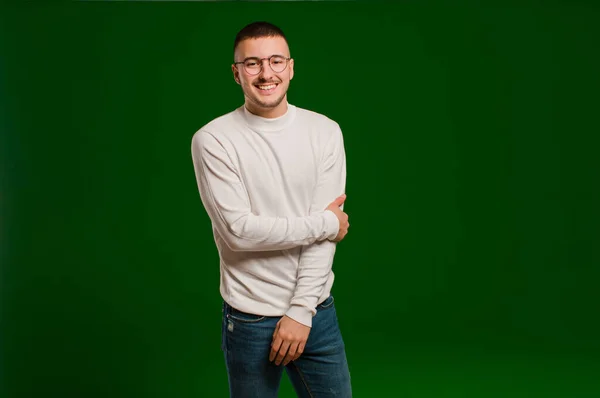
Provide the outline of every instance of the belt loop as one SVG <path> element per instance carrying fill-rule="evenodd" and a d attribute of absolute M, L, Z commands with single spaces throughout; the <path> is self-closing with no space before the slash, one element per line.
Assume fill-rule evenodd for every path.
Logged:
<path fill-rule="evenodd" d="M 223 300 L 223 313 L 226 315 L 230 314 L 231 310 L 231 308 L 225 300 Z"/>

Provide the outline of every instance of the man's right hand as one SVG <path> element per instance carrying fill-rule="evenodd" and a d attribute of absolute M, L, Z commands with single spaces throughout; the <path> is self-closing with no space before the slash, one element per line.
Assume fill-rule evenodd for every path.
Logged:
<path fill-rule="evenodd" d="M 341 205 L 345 202 L 346 197 L 345 193 L 334 200 L 326 209 L 332 211 L 337 217 L 340 223 L 338 235 L 331 241 L 337 242 L 341 241 L 346 235 L 348 231 L 349 225 L 348 219 L 348 215 L 340 209 Z"/>

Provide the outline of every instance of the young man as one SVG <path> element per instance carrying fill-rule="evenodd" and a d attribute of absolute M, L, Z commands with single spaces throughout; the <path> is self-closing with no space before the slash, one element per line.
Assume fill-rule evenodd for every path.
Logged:
<path fill-rule="evenodd" d="M 350 379 L 343 340 L 339 329 L 331 290 L 334 278 L 332 265 L 337 243 L 345 237 L 349 227 L 348 216 L 342 210 L 345 197 L 346 164 L 342 133 L 337 123 L 324 116 L 287 103 L 287 90 L 294 75 L 294 62 L 291 58 L 287 40 L 280 29 L 270 23 L 258 22 L 246 26 L 235 36 L 233 76 L 244 92 L 245 104 L 235 110 L 211 121 L 194 134 L 192 141 L 192 157 L 201 200 L 211 220 L 214 238 L 220 257 L 220 292 L 223 299 L 222 347 L 224 351 L 231 397 L 276 398 L 284 367 L 299 397 L 352 397 Z"/>

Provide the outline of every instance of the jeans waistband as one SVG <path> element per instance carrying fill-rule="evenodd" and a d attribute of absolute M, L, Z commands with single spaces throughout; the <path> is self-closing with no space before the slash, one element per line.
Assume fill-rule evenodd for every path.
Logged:
<path fill-rule="evenodd" d="M 223 301 L 222 308 L 222 312 L 225 314 L 230 314 L 233 312 L 237 312 L 244 313 L 244 311 L 239 310 L 229 304 L 224 300 Z M 329 299 L 331 298 L 331 295 L 330 295 L 321 301 L 317 304 L 317 307 L 324 303 Z M 260 314 L 254 314 L 257 315 L 262 315 Z"/>

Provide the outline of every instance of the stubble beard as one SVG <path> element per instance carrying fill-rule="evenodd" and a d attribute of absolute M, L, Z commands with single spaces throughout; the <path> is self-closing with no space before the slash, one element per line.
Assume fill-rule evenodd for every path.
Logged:
<path fill-rule="evenodd" d="M 286 93 L 284 93 L 274 101 L 267 102 L 265 101 L 261 101 L 259 98 L 252 96 L 251 99 L 255 104 L 263 108 L 269 109 L 273 109 L 280 105 L 285 97 Z"/>
<path fill-rule="evenodd" d="M 280 105 L 286 96 L 287 91 L 286 89 L 275 101 L 262 101 L 258 95 L 251 91 L 246 95 L 250 100 L 253 103 L 257 106 L 264 109 L 273 109 Z M 249 89 L 252 90 L 252 88 Z"/>

